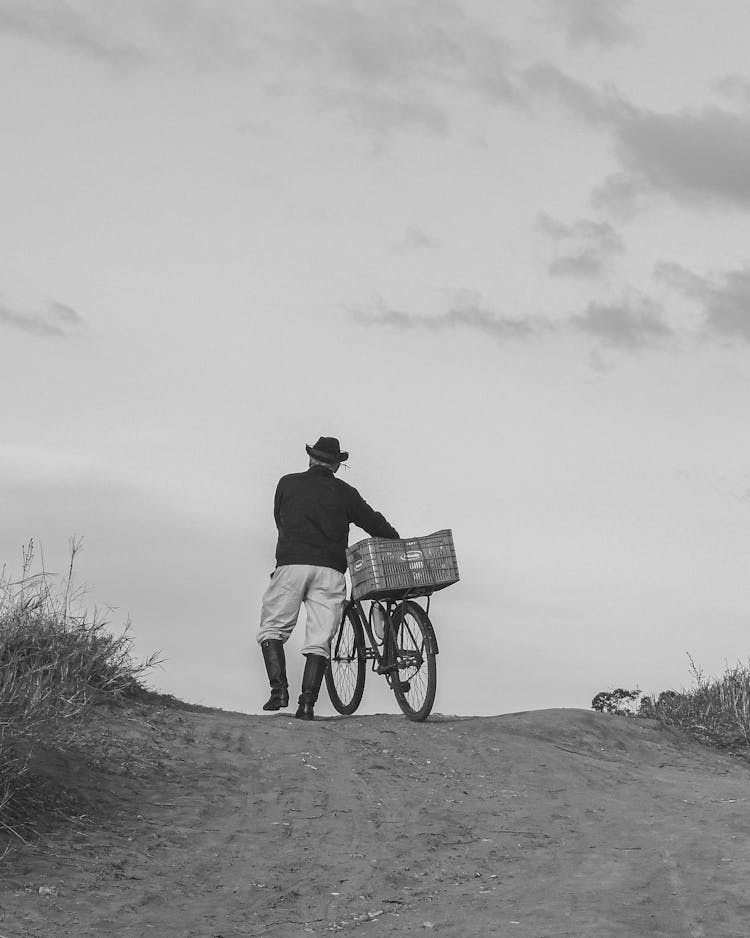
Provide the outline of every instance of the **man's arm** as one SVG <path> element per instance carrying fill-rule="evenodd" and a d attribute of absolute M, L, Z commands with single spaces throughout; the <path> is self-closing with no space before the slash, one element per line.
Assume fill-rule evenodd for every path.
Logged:
<path fill-rule="evenodd" d="M 381 513 L 376 511 L 369 506 L 356 489 L 351 488 L 352 493 L 350 505 L 350 520 L 371 536 L 393 539 L 398 539 L 400 536 L 398 532 L 386 519 Z"/>

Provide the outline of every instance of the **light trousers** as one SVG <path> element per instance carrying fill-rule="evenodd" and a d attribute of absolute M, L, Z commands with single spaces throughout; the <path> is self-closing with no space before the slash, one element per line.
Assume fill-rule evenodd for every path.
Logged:
<path fill-rule="evenodd" d="M 257 634 L 258 643 L 268 639 L 278 639 L 285 643 L 294 629 L 303 602 L 306 610 L 306 633 L 302 655 L 315 654 L 329 658 L 331 642 L 340 623 L 343 604 L 346 598 L 346 584 L 344 575 L 335 569 L 320 566 L 292 564 L 277 567 L 263 596 L 260 625 Z"/>

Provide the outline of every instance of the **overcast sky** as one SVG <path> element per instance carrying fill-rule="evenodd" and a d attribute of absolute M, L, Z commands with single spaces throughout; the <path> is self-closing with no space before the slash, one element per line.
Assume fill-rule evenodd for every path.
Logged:
<path fill-rule="evenodd" d="M 34 537 L 53 573 L 64 569 L 69 536 L 84 536 L 77 576 L 118 629 L 130 615 L 139 656 L 161 649 L 166 661 L 152 683 L 189 700 L 255 713 L 266 698 L 265 678 L 255 639 L 260 599 L 274 563 L 273 493 L 278 476 L 306 467 L 305 443 L 333 434 L 352 455 L 344 476 L 406 536 L 453 528 L 462 580 L 432 600 L 440 645 L 438 711 L 469 714 L 589 704 L 596 691 L 619 686 L 658 690 L 690 684 L 688 653 L 711 674 L 747 656 L 750 619 L 750 444 L 747 431 L 750 382 L 750 8 L 744 0 L 517 0 L 118 0 L 0 0 L 0 385 L 4 407 L 0 443 L 0 560 L 17 571 L 22 543 Z M 396 710 L 372 675 L 362 710 Z M 292 682 L 302 674 L 300 629 L 289 645 Z"/>

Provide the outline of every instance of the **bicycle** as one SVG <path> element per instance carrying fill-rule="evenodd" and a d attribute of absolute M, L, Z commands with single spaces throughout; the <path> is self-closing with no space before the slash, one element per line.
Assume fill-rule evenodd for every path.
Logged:
<path fill-rule="evenodd" d="M 366 616 L 361 600 L 349 598 L 344 606 L 341 623 L 332 643 L 330 661 L 325 673 L 326 686 L 333 706 L 340 714 L 351 715 L 357 710 L 362 698 L 365 684 L 367 661 L 372 661 L 372 671 L 385 677 L 404 715 L 410 720 L 420 722 L 428 717 L 434 703 L 437 686 L 437 664 L 438 644 L 429 616 L 429 595 L 426 610 L 407 593 L 402 596 L 371 600 L 369 612 Z M 379 617 L 382 625 L 382 639 L 375 623 Z"/>
<path fill-rule="evenodd" d="M 334 708 L 343 715 L 353 715 L 362 700 L 368 660 L 374 672 L 384 676 L 405 716 L 412 721 L 424 721 L 431 713 L 437 688 L 437 664 L 438 644 L 429 616 L 430 594 L 459 581 L 458 568 L 450 528 L 429 535 L 404 539 L 369 538 L 347 548 L 347 563 L 351 581 L 351 593 L 344 605 L 340 624 L 331 646 L 331 656 L 325 672 L 327 690 Z M 416 602 L 417 597 L 426 597 L 426 609 Z M 366 616 L 362 601 L 371 603 Z"/>

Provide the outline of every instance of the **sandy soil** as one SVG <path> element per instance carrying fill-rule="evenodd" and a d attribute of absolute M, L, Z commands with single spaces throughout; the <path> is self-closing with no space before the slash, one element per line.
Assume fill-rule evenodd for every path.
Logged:
<path fill-rule="evenodd" d="M 49 774 L 70 778 L 78 800 L 72 822 L 48 829 L 38 844 L 7 857 L 0 870 L 0 934 L 6 938 L 145 938 L 230 938 L 261 935 L 283 938 L 338 932 L 371 935 L 511 936 L 515 938 L 749 937 L 750 933 L 750 766 L 659 729 L 654 723 L 576 710 L 549 710 L 487 718 L 434 717 L 424 725 L 387 715 L 295 721 L 288 712 L 257 717 L 218 711 L 194 712 L 147 703 L 122 711 L 103 713 L 98 727 L 105 740 L 98 765 L 73 754 L 45 766 Z"/>

